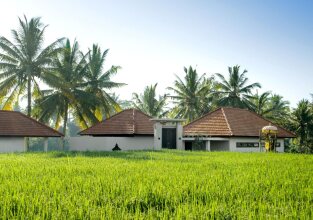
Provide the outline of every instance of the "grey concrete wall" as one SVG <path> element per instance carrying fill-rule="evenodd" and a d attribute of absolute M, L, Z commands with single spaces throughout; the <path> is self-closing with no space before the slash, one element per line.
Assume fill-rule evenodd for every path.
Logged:
<path fill-rule="evenodd" d="M 229 145 L 229 141 L 210 141 L 210 151 L 229 151 L 230 149 Z"/>
<path fill-rule="evenodd" d="M 17 152 L 24 152 L 25 150 L 25 142 L 23 137 L 0 137 L 0 153 Z"/>

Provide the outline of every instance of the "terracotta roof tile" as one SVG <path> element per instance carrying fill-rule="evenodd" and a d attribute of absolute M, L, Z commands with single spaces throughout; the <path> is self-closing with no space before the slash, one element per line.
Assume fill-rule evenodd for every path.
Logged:
<path fill-rule="evenodd" d="M 296 137 L 293 133 L 283 128 L 272 123 L 268 120 L 255 113 L 248 110 L 236 108 L 219 108 L 217 110 L 207 114 L 200 118 L 184 126 L 184 135 L 189 136 L 197 135 L 214 136 L 230 136 L 253 137 L 258 137 L 261 128 L 271 123 L 278 128 L 278 137 L 286 138 L 289 137 Z"/>
<path fill-rule="evenodd" d="M 37 121 L 27 116 L 22 113 L 13 111 L 8 111 L 0 110 L 0 136 L 26 137 L 59 137 L 63 136 L 63 134 Z"/>
<path fill-rule="evenodd" d="M 116 114 L 109 118 L 104 120 L 101 122 L 87 129 L 80 132 L 79 134 L 82 135 L 105 136 L 116 136 L 116 135 L 120 136 L 127 135 L 125 136 L 140 135 L 154 135 L 153 126 L 154 123 L 150 120 L 151 117 L 138 110 L 134 109 L 128 109 Z"/>

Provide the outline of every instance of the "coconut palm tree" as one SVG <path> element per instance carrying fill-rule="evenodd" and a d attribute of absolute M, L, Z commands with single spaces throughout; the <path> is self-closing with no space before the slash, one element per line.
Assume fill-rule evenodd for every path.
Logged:
<path fill-rule="evenodd" d="M 200 76 L 198 75 L 197 71 L 190 66 L 188 69 L 184 66 L 185 77 L 182 79 L 176 75 L 176 79 L 174 83 L 174 87 L 169 87 L 167 88 L 175 94 L 168 96 L 173 100 L 174 108 L 172 109 L 172 113 L 175 118 L 186 118 L 188 122 L 193 120 L 201 116 L 212 109 L 212 92 L 215 88 L 214 87 L 214 78 L 206 78 L 204 74 Z"/>
<path fill-rule="evenodd" d="M 32 18 L 29 22 L 24 15 L 24 20 L 19 18 L 19 28 L 16 30 L 12 30 L 13 42 L 4 37 L 0 37 L 0 81 L 0 99 L 3 99 L 3 109 L 12 109 L 14 103 L 18 101 L 20 96 L 26 93 L 27 95 L 27 115 L 31 116 L 32 96 L 39 92 L 38 78 L 40 79 L 51 63 L 53 59 L 60 50 L 59 45 L 62 40 L 61 38 L 43 49 L 44 35 L 47 26 L 44 25 L 39 18 Z"/>
<path fill-rule="evenodd" d="M 265 92 L 260 95 L 257 93 L 251 98 L 252 108 L 253 111 L 262 116 L 268 114 L 271 110 L 268 105 L 269 105 L 270 97 L 271 93 L 269 92 Z"/>
<path fill-rule="evenodd" d="M 117 83 L 112 81 L 111 79 L 117 72 L 121 67 L 119 66 L 112 66 L 107 70 L 103 72 L 106 57 L 108 53 L 108 49 L 102 53 L 101 48 L 97 45 L 94 44 L 90 52 L 87 56 L 87 61 L 88 63 L 87 74 L 84 75 L 86 82 L 84 85 L 86 86 L 86 91 L 95 94 L 99 103 L 93 111 L 98 121 L 101 121 L 103 116 L 109 117 L 112 113 L 122 111 L 119 105 L 113 98 L 112 94 L 108 93 L 109 90 L 120 87 L 126 85 L 123 83 Z"/>
<path fill-rule="evenodd" d="M 236 65 L 228 68 L 229 74 L 229 78 L 227 79 L 221 74 L 217 73 L 218 79 L 219 77 L 220 83 L 219 81 L 220 90 L 215 92 L 223 97 L 219 101 L 219 106 L 226 106 L 242 108 L 247 108 L 252 109 L 251 97 L 252 98 L 251 94 L 253 89 L 262 87 L 259 83 L 253 83 L 247 85 L 248 79 L 245 74 L 249 71 L 245 70 L 240 74 L 240 66 Z"/>
<path fill-rule="evenodd" d="M 276 123 L 281 125 L 285 125 L 286 119 L 288 119 L 290 115 L 290 111 L 289 104 L 290 104 L 288 101 L 284 100 L 282 96 L 275 94 L 274 94 L 270 97 L 268 109 L 271 111 L 266 114 L 266 116 L 267 118 L 272 121 Z"/>
<path fill-rule="evenodd" d="M 253 105 L 252 106 L 252 110 L 256 112 L 258 114 L 280 125 L 285 125 L 290 112 L 289 106 L 289 102 L 284 100 L 282 96 L 275 94 L 272 95 L 270 92 L 265 92 L 260 95 L 257 94 L 252 97 L 251 101 Z"/>
<path fill-rule="evenodd" d="M 299 138 L 300 147 L 301 146 L 308 143 L 306 142 L 310 140 L 312 141 L 313 137 L 313 130 L 312 132 L 313 126 L 313 113 L 308 100 L 301 100 L 298 104 L 296 109 L 294 110 L 293 115 L 293 123 L 294 129 Z"/>
<path fill-rule="evenodd" d="M 55 128 L 58 128 L 62 119 L 63 119 L 63 134 L 66 135 L 66 131 L 68 120 L 69 111 L 79 123 L 82 128 L 87 128 L 91 121 L 93 122 L 98 120 L 90 109 L 94 109 L 99 103 L 94 93 L 92 93 L 85 91 L 86 83 L 84 77 L 88 71 L 88 64 L 85 59 L 88 54 L 84 55 L 80 52 L 78 43 L 75 40 L 72 46 L 68 38 L 64 45 L 62 52 L 54 59 L 52 71 L 42 79 L 53 89 L 42 91 L 43 96 L 36 101 L 36 115 L 39 120 L 47 123 L 52 117 L 55 122 Z"/>
<path fill-rule="evenodd" d="M 153 117 L 164 117 L 164 115 L 168 112 L 164 109 L 167 104 L 167 98 L 166 94 L 162 95 L 160 95 L 157 99 L 156 90 L 157 84 L 145 87 L 143 94 L 141 94 L 133 93 L 133 104 L 135 108 L 140 110 Z"/>

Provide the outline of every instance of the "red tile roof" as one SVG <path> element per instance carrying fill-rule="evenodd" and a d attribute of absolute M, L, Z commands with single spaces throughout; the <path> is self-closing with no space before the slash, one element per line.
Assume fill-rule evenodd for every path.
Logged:
<path fill-rule="evenodd" d="M 21 137 L 59 137 L 63 136 L 63 134 L 37 121 L 19 112 L 12 111 L 8 111 L 0 110 L 0 136 Z"/>
<path fill-rule="evenodd" d="M 79 135 L 106 136 L 124 136 L 145 135 L 153 135 L 154 131 L 153 126 L 154 122 L 150 121 L 151 117 L 138 110 L 134 109 L 128 109 L 114 115 L 111 117 L 87 129 L 80 132 Z"/>
<path fill-rule="evenodd" d="M 259 137 L 259 131 L 265 126 L 271 124 L 275 125 L 278 129 L 278 137 L 284 138 L 295 137 L 293 133 L 275 124 L 255 113 L 245 109 L 234 108 L 230 108 L 220 108 L 212 112 L 207 114 L 192 122 L 184 126 L 184 135 L 187 136 L 201 135 L 208 136 L 226 136 L 249 137 Z"/>

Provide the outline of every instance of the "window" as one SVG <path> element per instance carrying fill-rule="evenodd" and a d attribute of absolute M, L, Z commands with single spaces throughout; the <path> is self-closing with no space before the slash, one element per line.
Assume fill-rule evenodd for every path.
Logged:
<path fill-rule="evenodd" d="M 252 148 L 256 147 L 255 148 L 259 147 L 259 143 L 257 142 L 237 142 L 236 145 L 237 148 Z"/>
<path fill-rule="evenodd" d="M 259 143 L 257 142 L 237 142 L 236 145 L 237 148 L 255 148 L 259 147 Z M 280 147 L 281 145 L 280 141 L 279 143 L 278 141 L 276 144 L 276 147 Z M 262 148 L 263 146 L 264 148 L 265 144 L 263 141 L 261 144 Z"/>
<path fill-rule="evenodd" d="M 281 146 L 281 143 L 280 142 L 276 142 L 276 148 Z M 265 147 L 265 143 L 263 141 L 261 144 L 262 147 Z"/>

